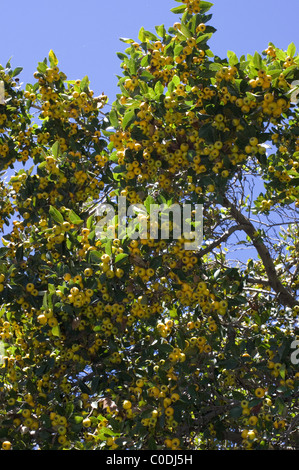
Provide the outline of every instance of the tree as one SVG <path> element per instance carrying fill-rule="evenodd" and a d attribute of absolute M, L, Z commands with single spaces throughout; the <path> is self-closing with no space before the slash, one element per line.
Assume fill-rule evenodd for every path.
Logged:
<path fill-rule="evenodd" d="M 230 50 L 225 60 L 213 53 L 207 44 L 215 29 L 209 25 L 211 2 L 186 0 L 172 10 L 180 18 L 170 29 L 158 25 L 154 34 L 141 28 L 137 41 L 125 39 L 125 53 L 118 53 L 123 73 L 119 78 L 119 92 L 110 110 L 105 111 L 106 95 L 94 96 L 87 76 L 77 81 L 67 80 L 53 51 L 37 68 L 34 85 L 18 86 L 19 68 L 13 69 L 9 62 L 0 72 L 5 89 L 5 103 L 0 106 L 1 198 L 2 240 L 0 274 L 1 305 L 0 324 L 4 353 L 0 376 L 0 435 L 3 449 L 255 449 L 298 449 L 298 272 L 299 118 L 294 81 L 299 80 L 299 58 L 292 43 L 286 52 L 271 44 L 263 53 L 239 57 Z M 198 249 L 189 249 L 187 233 L 175 238 L 171 231 L 166 238 L 150 238 L 150 209 L 154 205 L 203 206 L 203 242 Z M 98 236 L 98 227 L 107 213 L 96 211 L 103 202 L 116 209 L 121 196 L 137 211 L 128 218 L 132 225 L 125 237 Z M 121 226 L 121 217 L 117 215 L 107 223 L 112 228 Z M 147 223 L 147 237 L 138 237 L 141 221 Z M 4 176 L 7 169 L 15 170 L 7 183 Z M 192 212 L 189 227 L 197 229 Z"/>

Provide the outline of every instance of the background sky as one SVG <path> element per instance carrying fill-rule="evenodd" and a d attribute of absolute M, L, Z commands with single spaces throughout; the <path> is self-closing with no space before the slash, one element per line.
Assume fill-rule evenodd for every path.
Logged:
<path fill-rule="evenodd" d="M 92 0 L 52 0 L 48 3 L 37 0 L 14 0 L 1 3 L 0 13 L 1 21 L 0 63 L 4 66 L 10 57 L 13 67 L 21 66 L 24 70 L 19 78 L 25 83 L 34 81 L 33 74 L 39 61 L 43 60 L 48 54 L 49 50 L 53 49 L 59 60 L 59 65 L 69 79 L 76 79 L 88 75 L 91 82 L 91 88 L 98 94 L 104 92 L 112 103 L 117 92 L 117 80 L 116 75 L 121 73 L 120 61 L 116 55 L 117 51 L 124 51 L 126 45 L 118 40 L 121 36 L 136 40 L 141 27 L 154 32 L 154 26 L 164 24 L 167 30 L 180 17 L 170 12 L 171 8 L 180 5 L 173 0 L 116 0 L 112 1 Z M 215 0 L 212 8 L 213 18 L 210 22 L 217 30 L 210 42 L 213 53 L 225 58 L 227 50 L 233 50 L 238 56 L 249 53 L 260 52 L 265 49 L 270 41 L 284 50 L 293 41 L 299 50 L 299 31 L 298 24 L 299 0 L 288 0 L 286 4 L 278 0 Z"/>

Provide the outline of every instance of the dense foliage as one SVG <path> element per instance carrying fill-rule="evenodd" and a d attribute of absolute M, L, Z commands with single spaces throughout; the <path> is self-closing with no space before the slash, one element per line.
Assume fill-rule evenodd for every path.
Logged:
<path fill-rule="evenodd" d="M 271 44 L 264 52 L 240 57 L 230 51 L 224 60 L 213 53 L 207 44 L 215 29 L 210 24 L 209 1 L 185 0 L 172 10 L 178 19 L 172 27 L 157 26 L 155 33 L 140 29 L 138 41 L 124 39 L 125 51 L 119 54 L 122 71 L 117 98 L 109 110 L 106 95 L 95 97 L 87 77 L 69 81 L 59 67 L 54 51 L 37 67 L 32 84 L 21 87 L 16 76 L 22 71 L 8 63 L 0 72 L 5 89 L 5 103 L 0 105 L 1 226 L 3 233 L 0 255 L 0 334 L 5 352 L 0 373 L 0 437 L 3 449 L 273 449 L 298 449 L 298 297 L 299 117 L 293 81 L 299 79 L 299 58 L 292 43 L 286 52 Z M 137 215 L 149 223 L 150 204 L 203 204 L 204 241 L 198 250 L 188 250 L 184 237 L 167 239 L 97 238 L 97 206 L 104 201 L 116 206 L 118 196 L 126 196 L 129 205 L 136 205 Z M 142 203 L 148 211 L 137 212 Z"/>

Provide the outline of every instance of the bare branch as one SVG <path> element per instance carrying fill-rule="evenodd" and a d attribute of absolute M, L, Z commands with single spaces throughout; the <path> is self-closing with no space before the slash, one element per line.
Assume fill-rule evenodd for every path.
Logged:
<path fill-rule="evenodd" d="M 210 253 L 215 248 L 220 245 L 228 239 L 234 232 L 239 231 L 245 230 L 245 227 L 241 225 L 236 225 L 227 230 L 223 235 L 205 248 L 199 251 L 199 257 L 201 257 L 208 253 Z"/>
<path fill-rule="evenodd" d="M 293 307 L 298 304 L 297 300 L 293 297 L 289 291 L 284 287 L 279 278 L 273 261 L 268 249 L 260 237 L 256 237 L 256 229 L 250 220 L 240 212 L 236 206 L 228 200 L 225 195 L 223 198 L 223 203 L 224 207 L 229 208 L 233 217 L 240 226 L 242 226 L 245 232 L 251 240 L 259 255 L 263 263 L 270 285 L 278 295 L 281 302 L 286 305 Z"/>

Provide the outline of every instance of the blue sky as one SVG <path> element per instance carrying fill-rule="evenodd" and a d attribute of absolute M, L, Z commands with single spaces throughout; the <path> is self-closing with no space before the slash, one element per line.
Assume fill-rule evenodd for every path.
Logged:
<path fill-rule="evenodd" d="M 38 61 L 42 61 L 52 48 L 59 59 L 59 65 L 69 79 L 81 78 L 87 74 L 90 79 L 92 89 L 97 93 L 105 92 L 112 103 L 117 92 L 117 82 L 116 75 L 120 73 L 120 62 L 115 52 L 125 50 L 125 44 L 119 41 L 119 37 L 128 37 L 136 40 L 141 26 L 153 32 L 155 25 L 163 24 L 168 28 L 179 18 L 169 10 L 179 4 L 172 0 L 115 0 L 111 3 L 100 0 L 71 1 L 65 0 L 52 0 L 48 3 L 35 0 L 1 2 L 1 27 L 0 62 L 4 66 L 10 57 L 13 66 L 22 66 L 24 70 L 20 78 L 24 82 L 33 82 L 33 75 Z M 299 49 L 299 37 L 298 22 L 299 4 L 298 0 L 288 0 L 287 5 L 277 0 L 252 0 L 248 2 L 237 0 L 214 0 L 212 24 L 218 30 L 210 42 L 213 51 L 224 58 L 227 50 L 233 50 L 238 56 L 257 51 L 261 52 L 267 45 L 270 40 L 285 50 L 290 42 L 294 42 Z"/>

